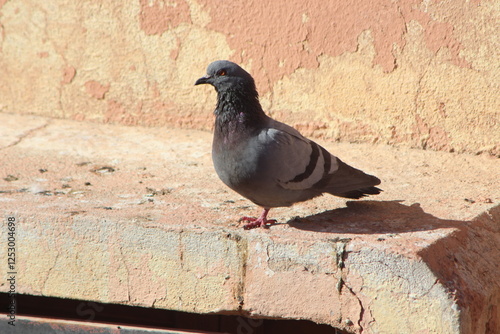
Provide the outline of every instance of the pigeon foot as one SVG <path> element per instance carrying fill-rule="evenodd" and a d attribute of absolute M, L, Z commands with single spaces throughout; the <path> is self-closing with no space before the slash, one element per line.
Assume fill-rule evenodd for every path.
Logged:
<path fill-rule="evenodd" d="M 267 228 L 271 225 L 275 224 L 277 222 L 274 219 L 268 220 L 267 219 L 263 220 L 259 218 L 251 217 L 243 217 L 239 220 L 240 222 L 244 221 L 248 221 L 249 223 L 244 225 L 243 227 L 246 231 L 247 230 L 259 227 Z"/>
<path fill-rule="evenodd" d="M 269 211 L 269 209 L 264 209 L 260 217 L 258 218 L 251 217 L 247 217 L 245 216 L 239 219 L 239 222 L 245 221 L 249 222 L 242 227 L 246 230 L 247 230 L 259 227 L 267 228 L 271 225 L 275 224 L 276 220 L 272 219 L 268 220 L 267 215 Z"/>

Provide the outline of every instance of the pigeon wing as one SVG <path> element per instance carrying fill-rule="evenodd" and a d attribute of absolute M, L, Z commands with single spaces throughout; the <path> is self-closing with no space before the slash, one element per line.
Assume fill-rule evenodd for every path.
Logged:
<path fill-rule="evenodd" d="M 380 189 L 372 187 L 380 183 L 379 179 L 365 173 L 346 164 L 316 143 L 302 136 L 296 129 L 274 120 L 272 126 L 265 131 L 264 136 L 268 142 L 266 155 L 269 157 L 266 170 L 271 174 L 280 187 L 291 190 L 304 191 L 309 191 L 313 193 L 320 193 L 327 192 L 337 196 L 352 198 L 358 198 L 368 194 L 378 194 Z"/>

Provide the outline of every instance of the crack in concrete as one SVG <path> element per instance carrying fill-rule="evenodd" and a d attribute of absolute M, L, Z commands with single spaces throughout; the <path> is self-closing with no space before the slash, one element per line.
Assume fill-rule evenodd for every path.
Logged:
<path fill-rule="evenodd" d="M 340 273 L 340 277 L 338 278 L 337 287 L 336 287 L 339 294 L 342 294 L 342 289 L 344 286 L 357 301 L 360 307 L 359 316 L 357 323 L 359 330 L 359 334 L 363 333 L 364 329 L 362 325 L 365 309 L 361 300 L 356 294 L 353 289 L 347 284 L 347 280 L 344 278 L 348 275 L 345 271 L 347 266 L 346 264 L 348 251 L 346 249 L 348 243 L 352 240 L 349 238 L 343 238 L 345 239 L 336 238 L 329 241 L 333 241 L 335 245 L 335 258 L 336 264 L 339 269 Z M 341 320 L 340 317 L 339 324 Z"/>
<path fill-rule="evenodd" d="M 344 284 L 343 284 L 348 290 L 356 299 L 357 300 L 360 307 L 359 319 L 358 320 L 357 324 L 359 328 L 359 332 L 360 334 L 364 332 L 364 329 L 362 325 L 363 316 L 364 316 L 365 309 L 361 300 L 356 294 L 350 286 L 349 287 L 345 281 L 344 280 Z"/>
<path fill-rule="evenodd" d="M 181 229 L 178 234 L 179 236 L 179 260 L 180 268 L 184 271 L 188 271 L 184 269 L 184 247 L 183 236 L 184 230 Z"/>
<path fill-rule="evenodd" d="M 4 25 L 1 22 L 0 25 L 0 53 L 3 53 L 3 46 L 5 39 L 6 36 L 5 31 Z"/>
<path fill-rule="evenodd" d="M 417 122 L 417 116 L 419 116 L 419 100 L 422 89 L 422 82 L 426 76 L 427 75 L 428 69 L 432 61 L 432 59 L 431 58 L 427 64 L 426 63 L 425 69 L 421 75 L 419 77 L 417 83 L 417 88 L 415 92 L 414 102 L 415 108 L 414 107 L 415 122 Z M 417 125 L 418 144 L 422 146 L 422 149 L 426 150 L 428 139 L 422 138 L 422 135 L 426 135 L 422 133 L 420 133 L 420 128 L 419 130 L 418 122 Z"/>
<path fill-rule="evenodd" d="M 56 254 L 55 259 L 53 264 L 49 269 L 46 276 L 41 289 L 42 295 L 45 295 L 44 292 L 46 289 L 46 285 L 49 280 L 50 275 L 52 271 L 56 266 L 58 259 L 60 255 L 60 252 L 58 251 L 56 251 Z"/>
<path fill-rule="evenodd" d="M 415 114 L 418 114 L 418 101 L 422 87 L 422 82 L 427 72 L 428 71 L 424 71 L 424 73 L 420 75 L 419 79 L 418 77 L 417 88 L 415 94 L 414 100 L 415 108 Z"/>
<path fill-rule="evenodd" d="M 328 240 L 334 243 L 334 247 L 335 263 L 340 273 L 337 278 L 338 279 L 336 287 L 338 293 L 341 294 L 342 288 L 345 284 L 344 274 L 343 270 L 345 267 L 345 261 L 347 258 L 347 254 L 346 247 L 349 242 L 352 239 L 348 238 L 341 239 L 339 238 Z"/>
<path fill-rule="evenodd" d="M 399 45 L 401 54 L 403 53 L 406 46 L 406 41 L 405 37 L 408 33 L 408 25 L 407 20 L 400 6 L 396 3 L 396 6 L 398 13 L 402 19 L 404 23 L 403 28 L 402 36 L 401 37 L 403 41 L 402 45 Z M 394 53 L 394 47 L 393 50 L 391 52 L 395 58 L 394 61 L 395 67 L 397 64 L 397 58 L 395 54 Z"/>
<path fill-rule="evenodd" d="M 419 298 L 427 296 L 432 290 L 439 282 L 439 279 L 436 278 L 434 282 L 431 286 L 427 291 L 420 295 L 419 294 Z"/>
<path fill-rule="evenodd" d="M 240 273 L 239 278 L 240 280 L 237 285 L 235 296 L 238 303 L 238 311 L 241 312 L 243 311 L 244 303 L 244 298 L 247 267 L 248 255 L 248 243 L 246 238 L 243 238 L 239 235 L 235 234 L 231 234 L 231 238 L 236 241 L 236 248 L 239 254 L 239 258 L 241 259 L 240 268 Z"/>
<path fill-rule="evenodd" d="M 66 118 L 66 114 L 63 103 L 62 104 L 63 90 L 64 85 L 62 84 L 60 84 L 58 90 L 58 96 L 57 103 L 60 109 L 62 114 L 62 118 Z"/>
<path fill-rule="evenodd" d="M 33 128 L 30 129 L 23 133 L 13 142 L 12 143 L 0 148 L 0 150 L 2 150 L 15 146 L 19 144 L 25 139 L 29 137 L 38 131 L 44 129 L 50 125 L 52 121 L 48 120 L 46 122 L 40 126 Z"/>
<path fill-rule="evenodd" d="M 122 247 L 119 247 L 119 250 L 125 269 L 127 273 L 127 278 L 126 276 L 127 282 L 127 294 L 128 302 L 132 301 L 131 300 L 130 291 L 130 272 L 128 267 L 126 263 L 125 257 L 122 251 Z"/>

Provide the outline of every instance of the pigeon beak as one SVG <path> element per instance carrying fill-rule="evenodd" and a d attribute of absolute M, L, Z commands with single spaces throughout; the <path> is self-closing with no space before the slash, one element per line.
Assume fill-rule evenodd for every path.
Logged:
<path fill-rule="evenodd" d="M 211 83 L 210 79 L 212 79 L 212 77 L 210 76 L 204 76 L 206 77 L 202 77 L 198 79 L 195 83 L 195 85 L 197 85 Z"/>

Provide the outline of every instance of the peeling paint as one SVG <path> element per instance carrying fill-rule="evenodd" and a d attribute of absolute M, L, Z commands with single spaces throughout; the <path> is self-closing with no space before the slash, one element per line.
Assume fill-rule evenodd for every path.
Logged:
<path fill-rule="evenodd" d="M 429 14 L 419 9 L 420 1 L 388 2 L 384 0 L 347 2 L 294 1 L 263 3 L 252 1 L 233 1 L 232 6 L 221 6 L 218 2 L 210 0 L 201 0 L 213 19 L 207 27 L 226 34 L 229 45 L 235 50 L 234 60 L 245 63 L 246 59 L 252 59 L 252 72 L 259 76 L 266 77 L 272 82 L 292 73 L 298 68 L 318 68 L 317 56 L 323 55 L 338 56 L 345 52 L 355 52 L 357 47 L 357 38 L 363 31 L 372 30 L 376 54 L 373 63 L 379 65 L 388 73 L 396 68 L 396 60 L 393 50 L 394 44 L 404 49 L 405 43 L 406 26 L 410 20 L 416 20 L 424 26 L 427 46 L 434 52 L 443 47 L 451 48 L 454 63 L 460 66 L 468 66 L 467 62 L 459 56 L 461 45 L 453 35 L 453 28 L 450 24 L 433 21 Z M 264 86 L 264 91 L 269 90 L 270 86 Z"/>
<path fill-rule="evenodd" d="M 61 81 L 62 84 L 68 84 L 72 82 L 76 74 L 76 70 L 74 67 L 70 66 L 66 66 L 63 70 L 63 77 Z"/>
<path fill-rule="evenodd" d="M 186 1 L 180 0 L 167 1 L 161 0 L 140 0 L 141 11 L 139 17 L 141 28 L 147 35 L 160 35 L 165 32 L 174 27 L 177 27 L 181 22 L 189 23 L 191 22 L 189 14 L 189 7 Z"/>
<path fill-rule="evenodd" d="M 93 80 L 85 82 L 85 86 L 86 90 L 89 95 L 94 98 L 100 100 L 104 99 L 105 95 L 109 90 L 111 84 L 103 85 L 97 81 Z"/>

